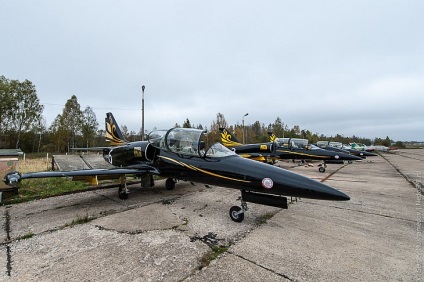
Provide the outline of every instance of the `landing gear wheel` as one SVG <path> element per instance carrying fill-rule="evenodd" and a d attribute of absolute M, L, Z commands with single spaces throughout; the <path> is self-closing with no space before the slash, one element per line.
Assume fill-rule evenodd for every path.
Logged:
<path fill-rule="evenodd" d="M 324 173 L 325 172 L 325 168 L 323 167 L 319 167 L 319 172 Z"/>
<path fill-rule="evenodd" d="M 121 200 L 125 200 L 129 198 L 128 197 L 129 193 L 125 190 L 128 190 L 124 188 L 126 187 L 122 187 L 120 186 L 118 191 L 118 195 Z"/>
<path fill-rule="evenodd" d="M 173 190 L 175 187 L 176 181 L 174 179 L 170 178 L 169 177 L 166 181 L 165 185 L 167 190 Z"/>
<path fill-rule="evenodd" d="M 234 206 L 230 208 L 229 214 L 232 220 L 236 222 L 242 222 L 244 219 L 244 212 L 240 212 L 242 211 L 242 208 L 238 206 Z"/>

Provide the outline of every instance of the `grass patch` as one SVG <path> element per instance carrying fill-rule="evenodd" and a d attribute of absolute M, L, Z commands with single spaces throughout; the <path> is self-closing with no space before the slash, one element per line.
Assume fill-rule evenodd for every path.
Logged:
<path fill-rule="evenodd" d="M 87 223 L 97 218 L 95 216 L 91 217 L 87 214 L 84 216 L 80 216 L 78 215 L 76 219 L 72 220 L 72 222 L 64 225 L 64 227 L 68 227 L 77 225 Z"/>
<path fill-rule="evenodd" d="M 32 232 L 28 232 L 30 233 L 25 234 L 22 236 L 18 238 L 16 239 L 18 240 L 23 240 L 32 238 L 34 235 Z"/>
<path fill-rule="evenodd" d="M 9 204 L 13 204 L 31 201 L 36 199 L 40 199 L 62 194 L 72 191 L 80 191 L 85 189 L 90 186 L 84 182 L 76 181 L 72 181 L 66 178 L 61 177 L 59 178 L 42 178 L 36 179 L 24 180 L 19 184 L 18 194 L 11 197 L 3 200 L 2 204 L 6 205 Z"/>
<path fill-rule="evenodd" d="M 1 205 L 15 204 L 49 197 L 77 191 L 83 191 L 91 186 L 83 181 L 73 181 L 69 178 L 63 177 L 56 177 L 54 178 L 44 178 L 24 179 L 19 184 L 18 193 L 19 194 L 3 198 Z M 39 172 L 51 170 L 51 157 L 49 160 L 45 157 L 40 157 L 36 158 L 28 158 L 19 161 L 17 169 L 20 173 Z M 118 180 L 114 180 L 113 183 L 120 181 Z M 101 180 L 105 182 L 110 180 Z"/>
<path fill-rule="evenodd" d="M 263 224 L 265 223 L 275 215 L 275 212 L 268 212 L 263 215 L 258 217 L 257 220 L 258 224 Z"/>
<path fill-rule="evenodd" d="M 228 251 L 229 246 L 212 246 L 210 250 L 203 255 L 199 260 L 200 264 L 199 266 L 199 270 L 200 270 L 205 267 L 206 267 L 214 260 L 220 255 Z"/>

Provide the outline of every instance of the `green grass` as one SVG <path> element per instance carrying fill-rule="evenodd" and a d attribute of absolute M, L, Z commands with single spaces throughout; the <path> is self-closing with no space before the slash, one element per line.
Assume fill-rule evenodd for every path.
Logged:
<path fill-rule="evenodd" d="M 32 232 L 30 232 L 16 239 L 19 240 L 23 240 L 32 238 L 34 235 Z"/>
<path fill-rule="evenodd" d="M 78 215 L 76 219 L 72 220 L 72 222 L 64 225 L 64 227 L 68 227 L 77 225 L 87 223 L 97 218 L 95 216 L 91 217 L 87 214 L 84 216 L 80 216 Z"/>
<path fill-rule="evenodd" d="M 46 178 L 32 179 L 26 180 L 21 182 L 18 190 L 18 194 L 13 196 L 9 198 L 4 198 L 2 204 L 4 205 L 20 203 L 49 197 L 62 194 L 69 192 L 76 191 L 81 191 L 87 188 L 88 184 L 78 181 L 72 181 L 66 178 L 61 177 L 59 178 Z"/>
<path fill-rule="evenodd" d="M 209 265 L 211 261 L 215 260 L 220 255 L 228 251 L 229 246 L 214 246 L 200 258 L 199 263 L 200 261 L 199 270 Z"/>
<path fill-rule="evenodd" d="M 276 212 L 268 212 L 263 215 L 258 217 L 257 220 L 258 224 L 264 224 L 276 214 Z"/>

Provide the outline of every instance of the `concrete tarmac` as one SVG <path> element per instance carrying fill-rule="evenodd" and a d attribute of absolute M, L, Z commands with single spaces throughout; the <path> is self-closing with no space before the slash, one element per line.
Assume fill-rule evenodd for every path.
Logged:
<path fill-rule="evenodd" d="M 0 233 L 0 281 L 259 281 L 423 281 L 423 251 L 422 226 L 423 200 L 420 191 L 424 168 L 424 150 L 401 150 L 350 164 L 330 164 L 325 173 L 318 172 L 317 162 L 312 166 L 298 166 L 286 161 L 278 162 L 279 166 L 323 182 L 348 194 L 352 200 L 345 202 L 338 202 L 301 199 L 290 204 L 287 210 L 248 203 L 249 208 L 242 223 L 233 222 L 228 215 L 231 206 L 240 204 L 238 190 L 217 187 L 207 188 L 203 185 L 180 182 L 173 191 L 166 191 L 164 181 L 157 181 L 156 187 L 144 189 L 133 186 L 128 200 L 119 200 L 117 189 L 106 189 L 50 198 L 21 204 L 0 207 L 2 226 Z"/>

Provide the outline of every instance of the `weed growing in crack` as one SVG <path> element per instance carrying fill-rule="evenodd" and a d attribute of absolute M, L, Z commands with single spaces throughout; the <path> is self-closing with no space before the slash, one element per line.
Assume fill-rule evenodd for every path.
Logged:
<path fill-rule="evenodd" d="M 76 219 L 72 220 L 72 222 L 70 223 L 65 224 L 65 226 L 63 227 L 73 226 L 81 224 L 87 223 L 97 218 L 95 217 L 90 217 L 87 213 L 86 215 L 81 217 L 81 216 L 78 215 Z"/>
<path fill-rule="evenodd" d="M 212 246 L 210 250 L 205 253 L 199 260 L 200 265 L 199 266 L 199 270 L 201 270 L 203 268 L 208 266 L 211 262 L 217 258 L 222 254 L 228 251 L 229 246 Z"/>
<path fill-rule="evenodd" d="M 33 237 L 34 235 L 30 230 L 29 232 L 17 238 L 17 240 L 23 240 L 28 239 Z"/>

